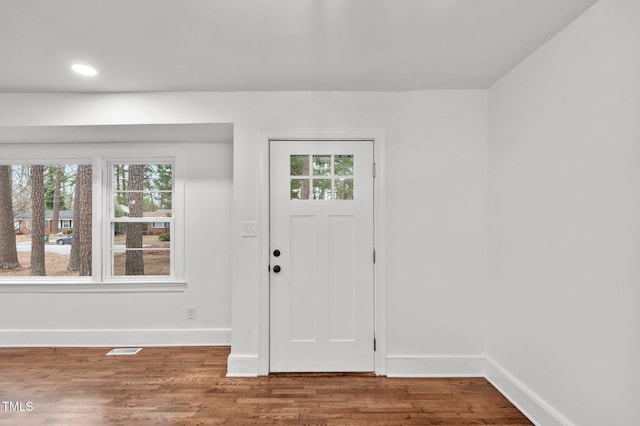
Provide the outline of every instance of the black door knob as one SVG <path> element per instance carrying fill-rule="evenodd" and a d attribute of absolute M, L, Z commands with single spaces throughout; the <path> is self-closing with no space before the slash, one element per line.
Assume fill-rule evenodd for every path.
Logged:
<path fill-rule="evenodd" d="M 275 249 L 273 253 L 274 257 L 279 257 L 281 253 L 280 250 Z"/>
<path fill-rule="evenodd" d="M 275 265 L 273 268 L 273 270 L 275 273 L 279 273 L 281 271 L 281 267 L 279 265 Z"/>

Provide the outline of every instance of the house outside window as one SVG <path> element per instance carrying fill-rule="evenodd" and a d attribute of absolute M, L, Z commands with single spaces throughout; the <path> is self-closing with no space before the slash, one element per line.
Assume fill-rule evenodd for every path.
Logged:
<path fill-rule="evenodd" d="M 92 178 L 92 166 L 89 159 L 83 161 L 50 163 L 16 162 L 0 164 L 0 173 L 3 177 L 0 181 L 0 192 L 3 196 L 2 203 L 11 206 L 11 209 L 2 209 L 3 214 L 13 216 L 0 218 L 14 223 L 14 236 L 0 232 L 0 243 L 3 247 L 4 259 L 0 259 L 5 268 L 0 269 L 0 283 L 9 279 L 20 279 L 25 276 L 35 280 L 47 277 L 89 277 L 93 275 L 92 266 L 92 231 L 91 202 L 93 189 Z M 81 210 L 85 216 L 78 218 L 83 225 L 77 230 L 73 246 L 55 247 L 58 238 L 65 236 L 59 232 L 52 236 L 52 216 L 58 215 L 59 231 L 72 228 L 74 204 L 89 199 L 88 210 Z M 7 198 L 7 190 L 11 190 Z M 13 261 L 8 257 L 14 257 Z"/>
<path fill-rule="evenodd" d="M 175 251 L 171 234 L 175 224 L 175 216 L 173 208 L 173 164 L 168 160 L 164 161 L 131 163 L 109 162 L 107 167 L 110 171 L 109 212 L 108 223 L 111 242 L 107 259 L 108 266 L 106 279 L 116 280 L 131 276 L 151 276 L 168 279 L 176 276 L 175 267 Z M 162 222 L 158 222 L 158 217 L 162 217 Z"/>
<path fill-rule="evenodd" d="M 176 149 L 164 149 L 170 155 L 162 157 L 142 157 L 143 148 L 136 148 L 127 158 L 98 154 L 89 146 L 85 146 L 84 151 L 92 154 L 72 161 L 62 160 L 49 164 L 34 157 L 25 160 L 21 157 L 0 159 L 0 172 L 6 172 L 0 179 L 12 203 L 11 237 L 0 235 L 0 243 L 15 247 L 17 262 L 10 268 L 0 269 L 0 286 L 10 291 L 26 284 L 38 292 L 40 283 L 46 285 L 47 291 L 66 291 L 75 286 L 81 291 L 88 291 L 87 284 L 98 284 L 105 291 L 119 291 L 124 284 L 136 291 L 179 290 L 184 285 L 183 192 L 179 186 L 176 199 Z M 32 223 L 43 223 L 42 229 L 36 231 L 42 235 L 44 249 L 44 270 L 40 276 L 31 274 Z M 42 170 L 43 192 L 44 206 L 36 206 L 41 213 L 32 218 L 32 188 L 31 169 Z M 60 205 L 53 208 L 54 193 L 56 178 L 61 182 Z M 83 269 L 69 267 L 74 253 L 81 253 Z M 45 146 L 46 158 L 55 157 L 54 150 L 48 151 Z M 54 223 L 58 223 L 58 231 L 53 233 Z M 185 184 L 179 175 L 177 182 L 181 185 Z"/>

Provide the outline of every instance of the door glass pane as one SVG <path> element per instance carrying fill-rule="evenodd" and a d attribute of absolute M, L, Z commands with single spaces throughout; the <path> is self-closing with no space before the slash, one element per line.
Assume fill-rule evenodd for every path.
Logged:
<path fill-rule="evenodd" d="M 290 200 L 308 200 L 310 191 L 309 188 L 309 179 L 290 179 Z"/>
<path fill-rule="evenodd" d="M 335 179 L 335 200 L 353 200 L 353 193 L 354 183 L 353 179 Z"/>
<path fill-rule="evenodd" d="M 353 175 L 353 155 L 335 155 L 335 175 L 342 176 L 349 176 Z"/>
<path fill-rule="evenodd" d="M 313 179 L 313 200 L 331 200 L 331 179 Z"/>
<path fill-rule="evenodd" d="M 307 179 L 290 179 L 290 200 L 353 200 L 354 178 L 346 178 L 342 176 L 354 176 L 354 155 L 311 155 L 290 155 L 290 170 L 291 176 L 318 176 L 323 178 Z"/>
<path fill-rule="evenodd" d="M 305 155 L 290 155 L 290 176 L 309 176 L 309 156 Z"/>
<path fill-rule="evenodd" d="M 331 155 L 313 155 L 313 176 L 329 176 L 331 173 Z"/>

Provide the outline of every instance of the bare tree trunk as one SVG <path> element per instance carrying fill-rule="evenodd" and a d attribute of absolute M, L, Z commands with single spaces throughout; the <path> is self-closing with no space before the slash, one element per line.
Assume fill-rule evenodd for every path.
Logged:
<path fill-rule="evenodd" d="M 12 181 L 11 174 L 12 170 L 10 165 L 0 165 L 0 269 L 11 269 L 20 267 L 17 256 L 12 197 Z"/>
<path fill-rule="evenodd" d="M 32 165 L 30 174 L 31 190 L 31 276 L 46 276 L 45 261 L 44 232 L 45 211 L 44 182 L 44 165 Z"/>
<path fill-rule="evenodd" d="M 80 248 L 76 241 L 75 228 L 72 235 L 73 241 L 71 245 L 69 263 L 67 267 L 67 271 L 79 271 L 80 267 Z M 73 219 L 75 224 L 77 219 L 77 215 L 81 208 L 80 201 L 81 201 L 79 184 L 80 180 L 80 173 L 78 168 L 78 172 L 76 173 L 75 190 L 73 209 L 74 215 Z"/>
<path fill-rule="evenodd" d="M 124 180 L 125 179 L 124 172 L 124 166 L 120 165 L 114 165 L 116 184 L 116 189 L 117 191 L 126 190 Z"/>
<path fill-rule="evenodd" d="M 90 165 L 78 165 L 77 189 L 76 198 L 77 196 L 79 207 L 74 212 L 74 232 L 73 243 L 79 251 L 79 276 L 90 276 L 92 272 L 92 169 Z"/>
<path fill-rule="evenodd" d="M 144 275 L 144 266 L 143 251 L 130 249 L 142 249 L 144 223 L 127 223 L 126 248 L 127 246 L 126 256 L 125 275 Z M 129 165 L 129 173 L 128 190 L 133 191 L 141 191 L 128 193 L 129 199 L 129 217 L 143 217 L 143 208 L 144 170 L 144 165 Z"/>
<path fill-rule="evenodd" d="M 60 199 L 62 180 L 64 176 L 64 165 L 60 165 L 56 167 L 55 185 L 53 201 L 52 212 L 52 216 L 51 233 L 59 233 L 58 223 L 59 225 L 59 214 L 61 201 Z"/>
<path fill-rule="evenodd" d="M 67 270 L 72 271 L 79 271 L 79 276 L 90 276 L 92 273 L 92 169 L 91 165 L 79 165 L 76 176 L 75 189 L 75 194 L 73 208 L 74 213 L 73 222 L 73 237 L 69 262 Z"/>

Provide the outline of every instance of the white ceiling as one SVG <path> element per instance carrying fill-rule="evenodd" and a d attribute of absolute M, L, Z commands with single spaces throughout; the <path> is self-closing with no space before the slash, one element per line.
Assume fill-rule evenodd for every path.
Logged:
<path fill-rule="evenodd" d="M 0 92 L 70 91 L 208 91 L 303 90 L 401 90 L 486 88 L 593 4 L 595 0 L 29 0 L 1 0 L 0 5 Z M 95 79 L 79 78 L 69 71 L 72 62 L 85 62 L 96 66 L 100 73 Z"/>

